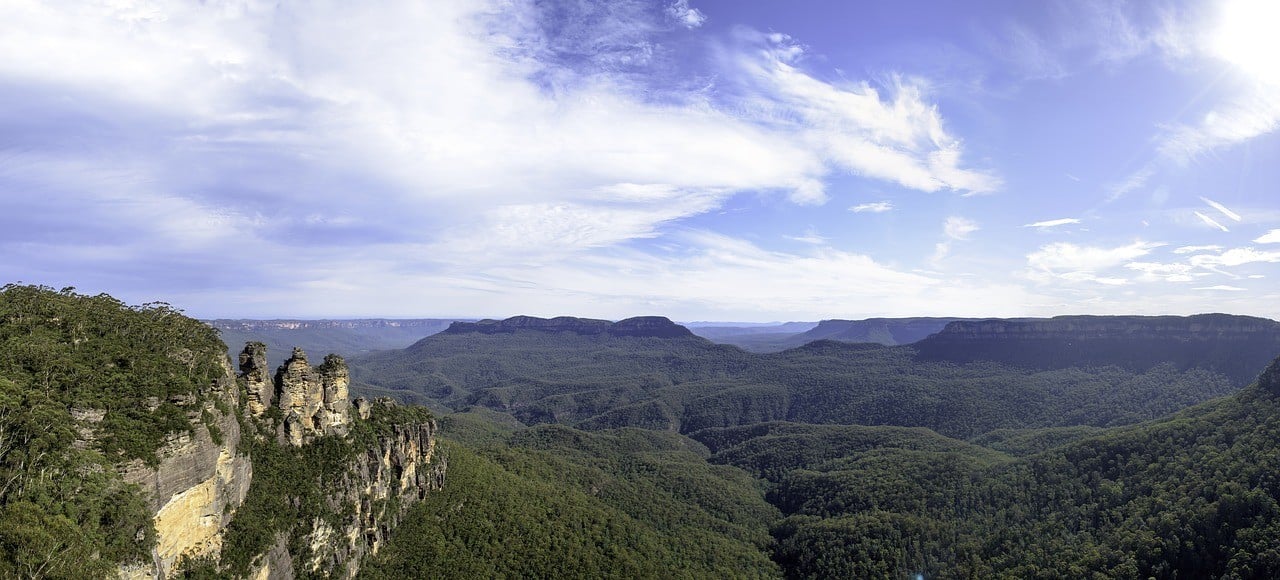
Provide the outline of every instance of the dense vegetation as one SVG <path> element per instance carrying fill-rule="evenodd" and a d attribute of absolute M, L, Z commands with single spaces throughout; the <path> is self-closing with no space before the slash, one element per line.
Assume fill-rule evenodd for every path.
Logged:
<path fill-rule="evenodd" d="M 389 436 L 394 426 L 420 424 L 431 420 L 431 414 L 423 407 L 372 405 L 370 419 L 353 421 L 348 437 L 324 436 L 301 447 L 282 445 L 275 440 L 280 418 L 278 412 L 270 412 L 261 420 L 244 420 L 241 444 L 253 459 L 253 479 L 246 500 L 237 510 L 228 527 L 219 558 L 186 562 L 185 571 L 188 578 L 246 577 L 256 564 L 255 558 L 266 553 L 281 536 L 295 562 L 309 562 L 312 557 L 311 546 L 304 536 L 310 522 L 324 521 L 333 529 L 342 529 L 342 518 L 348 515 L 330 499 L 330 494 L 341 487 L 358 455 L 378 444 L 379 438 Z M 325 577 L 326 571 L 294 570 L 300 578 Z M 390 506 L 389 513 L 398 513 L 398 507 Z"/>
<path fill-rule="evenodd" d="M 9 285 L 0 290 L 0 577 L 102 578 L 113 574 L 116 563 L 144 559 L 156 538 L 148 509 L 136 486 L 125 484 L 115 466 L 132 458 L 152 463 L 168 434 L 195 429 L 185 410 L 201 404 L 206 391 L 224 371 L 218 360 L 224 348 L 213 330 L 160 303 L 130 307 L 106 295 L 86 296 L 64 289 Z M 83 418 L 101 411 L 100 422 Z"/>
<path fill-rule="evenodd" d="M 949 436 L 966 439 L 992 430 L 1082 425 L 1115 426 L 1155 418 L 1239 388 L 1217 372 L 1162 362 L 1140 370 L 1093 364 L 1085 358 L 1078 367 L 1037 369 L 984 361 L 962 363 L 919 360 L 911 347 L 888 347 L 821 341 L 782 353 L 758 355 L 692 337 L 675 339 L 581 336 L 568 333 L 521 331 L 505 335 L 438 334 L 405 349 L 352 359 L 353 378 L 377 394 L 400 393 L 403 400 L 426 404 L 443 411 L 477 405 L 508 413 L 527 424 L 566 423 L 593 430 L 628 426 L 684 432 L 778 420 L 815 423 L 922 426 Z"/>
<path fill-rule="evenodd" d="M 701 446 L 676 434 L 629 429 L 589 433 L 551 424 L 514 431 L 491 422 L 490 417 L 468 413 L 441 419 L 446 436 L 461 437 L 469 442 L 449 444 L 448 485 L 414 508 L 391 542 L 361 573 L 367 578 L 490 578 L 513 577 L 600 578 L 604 577 L 637 578 L 778 577 L 780 573 L 767 554 L 769 524 L 778 513 L 764 502 L 750 477 L 735 468 L 706 464 Z"/>
<path fill-rule="evenodd" d="M 1273 578 L 1280 573 L 1280 547 L 1275 542 L 1280 520 L 1280 396 L 1254 386 L 1237 395 L 1198 406 L 1165 419 L 1087 437 L 1073 430 L 1049 430 L 1041 441 L 1064 438 L 1075 441 L 1018 459 L 926 432 L 888 428 L 778 424 L 700 432 L 696 436 L 716 451 L 711 461 L 741 466 L 769 481 L 768 499 L 787 516 L 774 526 L 777 560 L 791 577 L 899 577 L 921 573 L 930 578 L 989 577 L 1030 578 L 1096 577 L 1115 578 L 1177 578 L 1198 577 Z M 1017 441 L 1015 451 L 1038 439 L 1027 431 L 998 441 Z"/>
<path fill-rule="evenodd" d="M 590 336 L 520 330 L 499 335 L 461 333 L 433 336 L 402 352 L 381 353 L 352 361 L 364 389 L 400 393 L 448 412 L 439 418 L 449 463 L 446 487 L 412 508 L 389 542 L 362 566 L 362 577 L 758 577 L 1101 578 L 1280 578 L 1280 362 L 1272 363 L 1255 386 L 1236 392 L 1245 367 L 1267 346 L 1235 351 L 1157 339 L 1120 350 L 1089 346 L 1067 351 L 1054 341 L 1024 343 L 984 356 L 822 341 L 784 352 L 761 356 L 693 337 Z M 112 298 L 12 284 L 0 291 L 0 577 L 96 578 L 113 576 L 117 563 L 145 559 L 156 539 L 146 500 L 119 475 L 121 465 L 155 464 L 166 439 L 210 425 L 211 390 L 226 374 L 217 333 L 161 303 L 130 307 Z M 353 459 L 396 425 L 428 420 L 426 408 L 375 406 L 372 420 L 355 422 L 349 438 L 325 437 L 299 449 L 275 444 L 278 409 L 261 421 L 241 418 L 241 445 L 254 459 L 253 485 L 226 532 L 219 561 L 187 561 L 188 578 L 248 574 L 256 558 L 281 538 L 296 562 L 312 556 L 298 524 L 326 520 L 336 529 L 348 513 L 329 500 Z"/>

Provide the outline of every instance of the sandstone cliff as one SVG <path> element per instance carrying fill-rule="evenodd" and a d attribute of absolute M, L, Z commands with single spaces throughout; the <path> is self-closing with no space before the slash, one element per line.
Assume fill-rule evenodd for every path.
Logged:
<path fill-rule="evenodd" d="M 306 503 L 304 489 L 315 490 L 321 505 L 298 506 L 299 519 L 286 529 L 277 530 L 273 545 L 255 557 L 251 578 L 286 579 L 301 573 L 317 573 L 329 577 L 354 578 L 364 557 L 377 552 L 409 507 L 443 485 L 446 462 L 436 451 L 436 424 L 420 410 L 402 409 L 387 398 L 372 402 L 361 399 L 349 401 L 349 374 L 344 359 L 330 354 L 319 367 L 311 367 L 304 352 L 295 348 L 290 358 L 276 371 L 273 389 L 279 424 L 265 411 L 254 423 L 260 434 L 259 445 L 274 445 L 278 440 L 298 449 L 297 453 L 274 457 L 273 461 L 334 461 L 334 452 L 341 458 L 319 470 L 294 469 L 292 473 L 307 473 L 311 478 L 305 481 L 268 482 L 288 487 L 258 486 L 266 493 L 299 494 L 286 502 L 291 505 Z M 324 437 L 337 437 L 342 443 L 314 451 L 304 448 Z M 257 360 L 261 345 L 249 344 L 241 358 Z M 247 386 L 258 369 L 250 364 L 242 376 Z"/>
<path fill-rule="evenodd" d="M 120 467 L 125 480 L 141 487 L 152 511 L 157 538 L 151 561 L 121 567 L 121 578 L 174 578 L 186 558 L 204 558 L 197 564 L 218 575 L 284 579 L 303 571 L 329 577 L 354 578 L 364 557 L 377 552 L 410 506 L 443 485 L 446 463 L 436 450 L 436 424 L 421 411 L 396 408 L 390 400 L 367 401 L 357 398 L 353 421 L 346 364 L 341 358 L 330 354 L 319 367 L 311 367 L 300 349 L 268 380 L 265 346 L 250 342 L 239 357 L 239 383 L 228 359 L 221 362 L 225 372 L 201 397 L 186 397 L 171 401 L 185 408 L 194 430 L 173 435 L 159 452 L 157 466 L 134 461 Z M 223 545 L 242 506 L 271 504 L 262 499 L 282 500 L 285 506 L 298 503 L 302 497 L 258 498 L 250 493 L 289 493 L 276 487 L 255 484 L 255 461 L 265 461 L 273 475 L 282 471 L 281 461 L 300 461 L 308 457 L 303 447 L 326 436 L 341 443 L 326 448 L 343 450 L 342 460 L 317 472 L 313 482 L 286 481 L 286 487 L 295 490 L 309 486 L 323 497 L 322 517 L 301 518 L 274 533 L 275 540 L 249 559 L 254 563 L 247 574 L 229 571 Z M 93 424 L 104 415 L 95 409 L 75 409 L 85 440 L 91 440 Z M 275 452 L 259 457 L 257 452 L 283 443 L 297 451 L 291 454 Z"/>
<path fill-rule="evenodd" d="M 436 453 L 435 422 L 391 426 L 390 432 L 349 462 L 335 485 L 328 489 L 324 500 L 331 514 L 344 514 L 336 520 L 318 517 L 302 523 L 287 537 L 280 537 L 252 577 L 279 580 L 292 579 L 298 571 L 323 572 L 333 578 L 354 578 L 364 557 L 378 552 L 409 508 L 428 494 L 443 487 L 447 462 Z M 288 547 L 291 543 L 302 548 L 295 552 Z M 394 405 L 388 399 L 378 405 Z"/>
<path fill-rule="evenodd" d="M 171 401 L 188 408 L 188 418 L 195 427 L 192 434 L 182 433 L 172 436 L 159 452 L 159 464 L 153 467 L 136 460 L 121 467 L 124 480 L 139 486 L 146 495 L 153 512 L 157 538 L 151 562 L 127 566 L 120 571 L 123 578 L 168 578 L 182 558 L 217 555 L 221 547 L 225 529 L 238 507 L 244 502 L 252 477 L 252 464 L 249 457 L 237 452 L 242 433 L 234 412 L 241 402 L 230 363 L 224 360 L 225 374 L 209 387 L 204 404 L 192 408 L 186 399 Z"/>
<path fill-rule="evenodd" d="M 1252 382 L 1280 349 L 1280 322 L 1262 318 L 1217 314 L 1190 316 L 1063 316 L 1046 319 L 995 319 L 951 322 L 940 332 L 914 344 L 923 358 L 957 361 L 989 360 L 1037 368 L 1058 368 L 1072 366 L 1117 366 L 1141 371 L 1167 361 L 1175 361 L 1181 369 L 1200 368 L 1220 372 L 1240 387 Z"/>

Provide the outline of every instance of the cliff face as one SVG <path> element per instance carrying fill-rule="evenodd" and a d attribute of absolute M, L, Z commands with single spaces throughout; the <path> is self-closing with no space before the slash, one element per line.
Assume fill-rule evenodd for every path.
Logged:
<path fill-rule="evenodd" d="M 348 397 L 349 373 L 344 360 L 336 355 L 328 355 L 320 367 L 314 368 L 308 363 L 306 355 L 301 349 L 295 348 L 291 357 L 280 367 L 275 376 L 274 387 L 275 399 L 284 416 L 282 437 L 291 445 L 298 446 L 319 436 L 328 435 L 345 435 L 350 425 L 349 401 Z"/>
<path fill-rule="evenodd" d="M 290 446 L 301 447 L 322 436 L 345 437 L 353 427 L 347 367 L 341 358 L 330 354 L 318 368 L 309 367 L 305 354 L 298 350 L 277 372 L 273 381 L 266 380 L 264 346 L 250 343 L 240 355 L 239 389 L 229 361 L 224 359 L 225 375 L 208 388 L 204 403 L 197 406 L 186 398 L 171 401 L 187 409 L 194 431 L 172 436 L 158 454 L 160 463 L 153 468 L 138 460 L 120 467 L 126 481 L 140 486 L 148 498 L 158 539 L 150 562 L 121 567 L 120 578 L 172 578 L 184 557 L 219 557 L 229 525 L 246 500 L 255 474 L 252 456 L 239 452 L 242 437 L 260 437 L 259 445 L 276 445 L 282 437 Z M 358 450 L 323 489 L 328 511 L 341 517 L 296 522 L 291 532 L 278 534 L 276 543 L 260 556 L 250 578 L 294 578 L 296 570 L 322 573 L 330 577 L 354 578 L 365 555 L 376 553 L 411 505 L 443 485 L 446 462 L 436 451 L 436 424 L 429 420 L 391 424 L 351 446 Z M 358 422 L 395 406 L 389 399 L 369 402 L 359 398 L 355 404 Z M 91 409 L 77 409 L 76 414 L 87 434 L 103 414 Z M 290 553 L 290 538 L 303 537 L 305 556 Z M 242 408 L 251 431 L 243 433 L 235 411 Z M 271 419 L 270 406 L 279 410 L 281 419 Z"/>
<path fill-rule="evenodd" d="M 354 406 L 356 421 L 380 420 L 383 427 L 372 438 L 365 432 L 359 442 L 353 440 L 354 456 L 332 473 L 322 474 L 325 481 L 295 482 L 299 485 L 320 485 L 328 517 L 315 517 L 295 523 L 292 529 L 279 534 L 274 545 L 261 558 L 251 578 L 291 579 L 299 572 L 322 573 L 331 577 L 354 578 L 364 557 L 377 552 L 410 506 L 443 486 L 446 463 L 436 452 L 435 421 L 387 421 L 383 415 L 394 415 L 395 405 L 390 399 L 349 401 L 349 373 L 343 358 L 330 354 L 318 368 L 309 366 L 305 353 L 295 348 L 291 357 L 277 371 L 274 382 L 275 404 L 282 415 L 275 437 L 294 447 L 303 447 L 324 436 L 348 437 L 355 427 L 351 411 Z M 246 347 L 246 354 L 257 350 L 253 344 Z M 243 375 L 247 385 L 252 368 Z M 261 424 L 270 431 L 268 421 Z"/>
<path fill-rule="evenodd" d="M 380 439 L 378 444 L 356 457 L 326 500 L 335 512 L 350 511 L 337 530 L 324 520 L 313 520 L 304 535 L 311 550 L 305 567 L 311 571 L 328 570 L 335 576 L 350 578 L 355 576 L 364 557 L 376 553 L 384 544 L 408 508 L 432 491 L 442 489 L 447 463 L 436 454 L 435 422 L 424 424 L 394 426 L 390 435 Z M 286 577 L 278 574 L 268 573 L 269 578 Z M 298 562 L 290 562 L 287 567 L 299 566 Z M 392 404 L 388 401 L 376 404 Z"/>
<path fill-rule="evenodd" d="M 960 319 L 950 318 L 873 318 L 862 320 L 825 320 L 820 322 L 818 326 L 800 335 L 798 339 L 805 342 L 824 339 L 848 342 L 862 342 L 877 343 L 889 346 L 914 343 L 944 329 L 950 323 Z"/>
<path fill-rule="evenodd" d="M 937 334 L 914 344 L 923 358 L 958 361 L 989 360 L 1039 368 L 1110 365 L 1139 370 L 1163 363 L 1172 363 L 1182 369 L 1202 368 L 1221 372 L 1238 385 L 1249 384 L 1280 349 L 1280 323 L 1262 318 L 1216 314 L 1191 316 L 1065 316 L 1048 319 L 998 319 L 952 322 Z"/>
<path fill-rule="evenodd" d="M 122 578 L 168 578 L 182 557 L 216 555 L 221 548 L 224 532 L 236 509 L 244 502 L 252 477 L 252 464 L 249 457 L 236 451 L 241 439 L 240 425 L 233 412 L 239 404 L 239 393 L 229 362 L 223 362 L 226 374 L 210 387 L 208 402 L 198 408 L 190 408 L 186 400 L 172 401 L 188 408 L 188 417 L 194 427 L 194 434 L 173 435 L 159 452 L 160 464 L 152 468 L 137 460 L 121 467 L 125 480 L 142 488 L 153 512 L 158 540 L 150 562 L 121 569 Z"/>
<path fill-rule="evenodd" d="M 613 323 L 605 320 L 590 319 L 571 317 L 559 317 L 548 319 L 526 316 L 517 316 L 500 321 L 487 319 L 476 322 L 454 322 L 443 332 L 451 334 L 473 333 L 488 334 L 506 334 L 528 330 L 552 333 L 567 332 L 582 335 L 596 335 L 669 338 L 695 336 L 689 330 L 664 317 L 651 316 L 630 318 Z"/>

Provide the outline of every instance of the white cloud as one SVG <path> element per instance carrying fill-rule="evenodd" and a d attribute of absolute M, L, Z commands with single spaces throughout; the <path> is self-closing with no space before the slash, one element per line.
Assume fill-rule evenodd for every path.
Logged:
<path fill-rule="evenodd" d="M 1042 229 L 1048 229 L 1064 225 L 1081 224 L 1081 220 L 1074 218 L 1062 218 L 1031 223 L 1023 225 L 1022 227 L 1032 227 Z"/>
<path fill-rule="evenodd" d="M 1280 125 L 1280 98 L 1276 97 L 1274 85 L 1258 84 L 1250 92 L 1234 98 L 1225 104 L 1204 114 L 1198 123 L 1191 125 L 1175 125 L 1169 128 L 1163 136 L 1158 151 L 1166 157 L 1181 162 L 1189 161 L 1213 150 L 1231 146 L 1275 131 Z"/>
<path fill-rule="evenodd" d="M 972 233 L 980 229 L 977 223 L 969 219 L 958 216 L 949 216 L 943 224 L 943 232 L 947 239 L 935 245 L 935 250 L 929 261 L 936 266 L 950 254 L 953 242 L 967 240 Z"/>
<path fill-rule="evenodd" d="M 977 223 L 972 220 L 963 217 L 955 216 L 949 216 L 944 223 L 944 232 L 947 237 L 954 240 L 966 240 L 974 232 L 980 229 Z"/>
<path fill-rule="evenodd" d="M 1220 203 L 1202 196 L 1200 198 L 1203 202 L 1212 207 L 1227 217 L 1237 222 L 1242 221 L 1242 217 L 1225 206 Z"/>
<path fill-rule="evenodd" d="M 700 11 L 695 8 L 690 7 L 688 0 L 675 0 L 666 9 L 669 16 L 678 23 L 686 28 L 692 29 L 700 27 L 706 20 L 706 16 Z"/>
<path fill-rule="evenodd" d="M 1201 252 L 1222 250 L 1224 248 L 1219 245 L 1194 245 L 1192 246 L 1185 246 L 1179 247 L 1173 250 L 1173 253 L 1178 254 L 1198 253 Z"/>
<path fill-rule="evenodd" d="M 1038 282 L 1048 282 L 1055 278 L 1074 282 L 1089 281 L 1112 285 L 1124 284 L 1124 280 L 1120 278 L 1098 276 L 1101 272 L 1130 262 L 1149 253 L 1164 244 L 1138 241 L 1128 245 L 1110 248 L 1093 246 L 1083 246 L 1065 242 L 1061 242 L 1045 245 L 1035 252 L 1027 255 L 1029 270 L 1028 277 Z"/>
<path fill-rule="evenodd" d="M 878 213 L 890 211 L 895 208 L 889 201 L 879 201 L 860 204 L 848 208 L 850 212 L 859 213 L 867 212 L 870 213 Z"/>
<path fill-rule="evenodd" d="M 1210 217 L 1198 211 L 1193 211 L 1194 215 L 1201 219 L 1205 224 L 1218 229 L 1224 232 L 1229 232 L 1229 229 Z"/>
<path fill-rule="evenodd" d="M 1280 263 L 1280 251 L 1264 252 L 1257 251 L 1252 248 L 1234 248 L 1217 255 L 1205 254 L 1190 257 L 1189 262 L 1193 265 L 1212 269 L 1218 267 L 1232 267 L 1250 263 Z"/>
<path fill-rule="evenodd" d="M 1189 264 L 1175 263 L 1131 262 L 1124 265 L 1128 269 L 1137 271 L 1141 273 L 1140 280 L 1145 281 L 1188 282 L 1193 280 L 1199 275 L 1194 273 L 1195 267 Z"/>
<path fill-rule="evenodd" d="M 884 85 L 816 79 L 801 63 L 802 49 L 782 35 L 749 34 L 721 48 L 713 90 L 645 86 L 624 71 L 658 62 L 651 35 L 680 26 L 696 30 L 706 16 L 684 0 L 662 3 L 601 4 L 560 35 L 541 25 L 537 2 L 477 1 L 259 4 L 90 2 L 58 4 L 22 0 L 0 3 L 0 75 L 9 111 L 36 111 L 22 122 L 55 147 L 5 158 L 0 187 L 11 190 L 19 178 L 41 213 L 53 213 L 53 200 L 82 212 L 84 220 L 140 234 L 110 238 L 155 241 L 128 246 L 127 257 L 142 265 L 169 251 L 202 252 L 212 263 L 224 256 L 227 239 L 254 239 L 262 272 L 293 263 L 300 248 L 341 243 L 351 254 L 386 255 L 363 261 L 363 280 L 387 280 L 368 269 L 404 275 L 409 263 L 427 269 L 468 264 L 492 268 L 509 262 L 571 263 L 632 242 L 666 235 L 680 220 L 716 210 L 736 194 L 763 192 L 805 205 L 826 202 L 828 176 L 849 171 L 923 191 L 990 192 L 999 186 L 998 177 L 962 163 L 963 142 L 949 131 L 923 80 L 894 77 Z M 102 166 L 128 169 L 127 203 L 103 202 Z M 558 52 L 586 43 L 596 49 L 594 65 L 578 67 Z M 67 185 L 67 167 L 84 183 Z M 93 250 L 84 244 L 57 255 Z M 316 284 L 334 284 L 318 272 Z"/>
<path fill-rule="evenodd" d="M 742 33 L 743 41 L 755 49 L 738 53 L 728 60 L 741 71 L 740 80 L 746 87 L 741 107 L 776 127 L 788 128 L 810 148 L 820 152 L 828 164 L 872 178 L 896 182 L 908 188 L 924 191 L 953 190 L 968 195 L 994 192 L 1001 185 L 1000 180 L 988 172 L 964 168 L 961 164 L 962 141 L 947 132 L 937 106 L 927 101 L 924 81 L 894 76 L 885 93 L 867 83 L 827 83 L 797 68 L 806 51 L 784 34 Z"/>
<path fill-rule="evenodd" d="M 1214 286 L 1193 288 L 1193 290 L 1223 291 L 1230 291 L 1232 292 L 1245 291 L 1247 289 L 1228 285 L 1216 285 Z"/>
<path fill-rule="evenodd" d="M 1117 200 L 1122 197 L 1145 186 L 1150 179 L 1155 174 L 1155 170 L 1151 166 L 1146 166 L 1136 171 L 1128 176 L 1122 181 L 1108 186 L 1109 194 L 1107 200 L 1109 202 Z"/>
<path fill-rule="evenodd" d="M 1254 243 L 1266 244 L 1271 243 L 1280 243 L 1280 229 L 1274 229 L 1255 239 Z"/>

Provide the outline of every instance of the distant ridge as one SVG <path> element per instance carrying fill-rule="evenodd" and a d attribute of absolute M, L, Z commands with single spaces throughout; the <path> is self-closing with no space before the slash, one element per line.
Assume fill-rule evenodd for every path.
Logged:
<path fill-rule="evenodd" d="M 604 320 L 563 316 L 549 319 L 527 316 L 516 316 L 503 320 L 486 319 L 476 322 L 454 322 L 443 333 L 448 334 L 478 333 L 483 334 L 507 334 L 519 331 L 534 331 L 552 333 L 568 332 L 580 335 L 598 335 L 640 337 L 673 338 L 694 337 L 693 333 L 683 326 L 676 324 L 666 317 L 654 316 L 633 317 L 616 322 Z"/>
<path fill-rule="evenodd" d="M 969 320 L 973 319 L 933 317 L 914 317 L 912 318 L 872 318 L 861 320 L 830 319 L 821 321 L 816 327 L 795 337 L 794 341 L 834 340 L 845 342 L 858 342 L 877 343 L 890 346 L 914 343 L 942 330 L 951 322 Z"/>
<path fill-rule="evenodd" d="M 1064 316 L 1045 319 L 990 319 L 954 321 L 940 332 L 916 343 L 915 348 L 923 359 L 963 362 L 989 360 L 1036 368 L 1062 368 L 1070 366 L 1113 366 L 1142 370 L 1163 362 L 1174 361 L 1180 369 L 1205 368 L 1222 372 L 1238 385 L 1249 384 L 1280 350 L 1280 322 L 1264 318 L 1222 314 L 1203 314 L 1190 316 Z"/>

